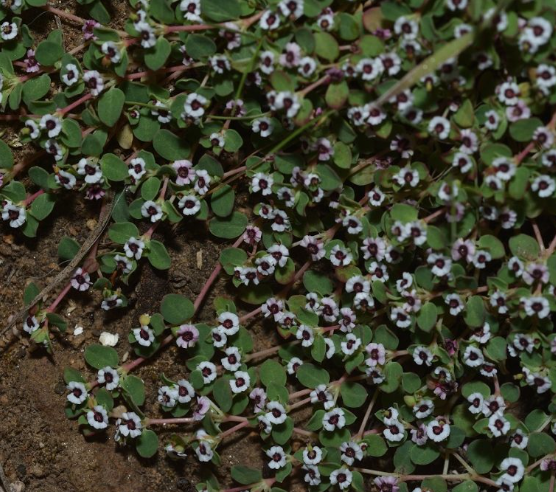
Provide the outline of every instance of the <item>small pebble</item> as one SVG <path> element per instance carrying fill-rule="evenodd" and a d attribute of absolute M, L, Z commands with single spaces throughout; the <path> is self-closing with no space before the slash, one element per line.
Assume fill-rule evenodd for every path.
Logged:
<path fill-rule="evenodd" d="M 105 346 L 109 346 L 113 347 L 117 344 L 119 339 L 119 335 L 117 334 L 112 334 L 108 332 L 102 332 L 99 338 L 100 343 Z"/>
<path fill-rule="evenodd" d="M 82 334 L 84 330 L 85 329 L 81 326 L 77 326 L 77 324 L 74 329 L 73 334 L 74 336 L 78 336 Z"/>

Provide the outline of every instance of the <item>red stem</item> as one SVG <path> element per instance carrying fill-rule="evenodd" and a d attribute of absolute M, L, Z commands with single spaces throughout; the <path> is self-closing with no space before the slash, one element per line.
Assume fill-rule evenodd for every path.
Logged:
<path fill-rule="evenodd" d="M 42 189 L 27 197 L 25 201 L 23 203 L 25 207 L 27 207 L 39 196 L 43 194 L 44 194 L 44 190 Z"/>

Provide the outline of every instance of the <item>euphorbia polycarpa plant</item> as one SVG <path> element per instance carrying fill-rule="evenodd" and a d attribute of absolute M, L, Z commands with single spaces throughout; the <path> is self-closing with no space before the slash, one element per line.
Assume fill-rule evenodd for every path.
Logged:
<path fill-rule="evenodd" d="M 157 453 L 160 427 L 169 458 L 194 460 L 219 466 L 219 447 L 232 433 L 259 432 L 261 454 L 267 464 L 263 471 L 247 466 L 232 467 L 231 478 L 241 485 L 219 485 L 214 475 L 197 485 L 197 491 L 289 491 L 297 480 L 308 490 L 473 492 L 480 490 L 554 491 L 556 467 L 555 440 L 556 344 L 553 327 L 556 274 L 555 182 L 556 68 L 555 4 L 549 1 L 437 0 L 364 2 L 343 0 L 132 0 L 124 31 L 112 29 L 101 1 L 87 2 L 95 22 L 55 9 L 42 0 L 2 2 L 0 71 L 2 119 L 20 128 L 20 141 L 35 147 L 37 153 L 15 163 L 9 145 L 0 141 L 0 202 L 4 231 L 34 237 L 43 219 L 71 194 L 78 194 L 103 211 L 112 206 L 106 249 L 94 246 L 51 306 L 35 305 L 24 319 L 23 329 L 47 349 L 66 322 L 54 312 L 69 290 L 101 289 L 104 310 L 126 307 L 127 281 L 146 258 L 158 270 L 171 267 L 163 222 L 207 229 L 216 237 L 230 242 L 196 300 L 172 292 L 163 299 L 159 313 L 143 313 L 128 338 L 137 356 L 123 364 L 114 348 L 91 344 L 84 353 L 92 372 L 65 371 L 68 388 L 67 416 L 77 419 L 85 435 L 110 431 L 119 445 L 134 446 L 143 458 Z M 43 8 L 71 24 L 83 23 L 84 43 L 66 52 L 58 29 L 38 44 L 18 15 L 30 8 Z M 182 375 L 172 380 L 161 374 L 159 387 L 147 386 L 131 372 L 171 345 L 175 347 Z M 215 298 L 213 321 L 199 324 L 195 316 L 217 277 L 227 276 L 235 298 Z M 249 327 L 264 321 L 264 330 L 275 330 L 279 344 L 263 350 L 256 348 Z M 81 246 L 65 237 L 59 248 L 61 259 L 71 259 Z M 250 207 L 235 208 L 236 192 L 248 194 Z M 159 401 L 156 414 L 144 414 L 145 398 Z M 311 418 L 302 420 L 296 409 L 311 408 Z M 28 303 L 39 290 L 31 284 L 25 296 Z"/>

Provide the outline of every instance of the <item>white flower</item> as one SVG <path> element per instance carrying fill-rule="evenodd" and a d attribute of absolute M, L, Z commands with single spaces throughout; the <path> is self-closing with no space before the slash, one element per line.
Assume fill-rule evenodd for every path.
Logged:
<path fill-rule="evenodd" d="M 146 165 L 144 159 L 138 157 L 131 160 L 130 164 L 128 166 L 128 174 L 137 181 L 138 181 L 143 177 L 146 172 Z"/>
<path fill-rule="evenodd" d="M 316 61 L 311 57 L 304 57 L 299 60 L 298 67 L 298 73 L 304 77 L 308 78 L 312 76 L 316 69 L 317 65 Z"/>
<path fill-rule="evenodd" d="M 485 127 L 489 130 L 493 131 L 497 130 L 498 127 L 500 123 L 500 117 L 497 112 L 493 110 L 490 110 L 485 113 Z"/>
<path fill-rule="evenodd" d="M 47 131 L 49 138 L 53 138 L 59 135 L 62 129 L 62 124 L 59 118 L 55 116 L 47 114 L 42 117 L 39 123 L 40 128 Z"/>
<path fill-rule="evenodd" d="M 207 361 L 204 361 L 198 364 L 197 369 L 202 374 L 204 384 L 209 384 L 216 379 L 217 375 L 217 369 L 215 365 L 211 362 Z"/>
<path fill-rule="evenodd" d="M 552 66 L 544 64 L 540 64 L 536 70 L 536 82 L 539 87 L 544 88 L 549 88 L 556 85 L 556 69 Z"/>
<path fill-rule="evenodd" d="M 204 195 L 208 192 L 211 182 L 211 178 L 207 171 L 202 169 L 195 171 L 196 176 L 194 188 L 196 192 L 200 195 Z"/>
<path fill-rule="evenodd" d="M 265 416 L 271 424 L 279 425 L 285 422 L 287 416 L 286 412 L 284 408 L 280 402 L 272 401 L 267 404 L 267 412 Z"/>
<path fill-rule="evenodd" d="M 5 22 L 0 25 L 0 36 L 4 41 L 8 41 L 14 39 L 18 34 L 18 29 L 17 25 L 13 22 L 12 23 L 8 22 Z"/>
<path fill-rule="evenodd" d="M 484 364 L 484 357 L 482 351 L 472 346 L 468 346 L 465 351 L 463 357 L 463 361 L 467 366 L 472 367 L 478 367 Z"/>
<path fill-rule="evenodd" d="M 516 429 L 516 430 L 512 436 L 510 436 L 510 443 L 511 447 L 517 448 L 520 449 L 525 449 L 527 446 L 529 438 L 521 429 Z"/>
<path fill-rule="evenodd" d="M 556 189 L 556 183 L 552 177 L 546 175 L 542 175 L 535 178 L 531 186 L 532 190 L 537 193 L 540 198 L 544 198 L 551 197 Z"/>
<path fill-rule="evenodd" d="M 145 245 L 144 241 L 141 240 L 134 237 L 130 237 L 124 245 L 124 251 L 127 257 L 131 259 L 133 258 L 138 260 L 142 257 L 142 253 L 144 249 Z"/>
<path fill-rule="evenodd" d="M 413 407 L 413 412 L 417 419 L 424 419 L 432 414 L 434 410 L 434 406 L 433 402 L 429 399 L 422 400 Z"/>
<path fill-rule="evenodd" d="M 525 33 L 530 41 L 536 46 L 540 46 L 546 44 L 550 40 L 553 30 L 551 23 L 547 20 L 541 17 L 534 17 L 529 20 L 526 28 L 525 29 Z"/>
<path fill-rule="evenodd" d="M 341 408 L 337 408 L 332 410 L 325 413 L 323 417 L 323 428 L 328 431 L 333 431 L 336 429 L 340 429 L 344 427 L 346 422 L 344 412 Z"/>
<path fill-rule="evenodd" d="M 78 268 L 74 273 L 71 280 L 71 284 L 73 288 L 79 291 L 85 291 L 89 289 L 93 282 L 90 279 L 90 275 L 85 271 L 81 268 Z"/>
<path fill-rule="evenodd" d="M 546 318 L 550 313 L 550 308 L 548 300 L 543 297 L 535 297 L 525 298 L 521 297 L 520 302 L 524 304 L 525 311 L 528 316 L 536 316 L 540 319 Z"/>
<path fill-rule="evenodd" d="M 403 424 L 396 420 L 390 420 L 383 432 L 384 437 L 391 442 L 399 442 L 404 439 L 405 432 Z"/>
<path fill-rule="evenodd" d="M 188 95 L 184 104 L 184 112 L 186 117 L 190 117 L 196 119 L 200 117 L 206 112 L 204 107 L 208 100 L 203 96 L 196 93 L 192 93 Z"/>
<path fill-rule="evenodd" d="M 67 386 L 69 393 L 67 396 L 68 401 L 74 404 L 79 405 L 86 401 L 88 397 L 88 393 L 86 388 L 84 384 L 79 382 L 71 381 Z"/>
<path fill-rule="evenodd" d="M 141 208 L 141 212 L 142 216 L 146 218 L 150 218 L 150 221 L 154 223 L 161 219 L 163 215 L 162 209 L 160 205 L 151 200 L 147 200 L 149 201 L 144 202 Z"/>
<path fill-rule="evenodd" d="M 108 366 L 99 370 L 97 374 L 97 380 L 99 384 L 105 384 L 105 388 L 109 391 L 111 391 L 117 388 L 119 384 L 120 378 L 119 373 L 114 369 Z"/>
<path fill-rule="evenodd" d="M 221 362 L 224 368 L 228 371 L 236 371 L 240 368 L 241 364 L 241 355 L 237 347 L 228 347 L 225 351 L 226 357 L 222 358 Z"/>
<path fill-rule="evenodd" d="M 500 465 L 500 470 L 506 473 L 502 476 L 511 483 L 516 483 L 520 481 L 523 477 L 525 470 L 524 466 L 521 460 L 517 458 L 512 458 L 510 457 L 503 460 Z"/>
<path fill-rule="evenodd" d="M 233 393 L 241 393 L 246 391 L 249 389 L 250 381 L 250 377 L 248 373 L 244 371 L 238 371 L 233 374 L 235 379 L 229 380 L 230 387 Z"/>
<path fill-rule="evenodd" d="M 411 187 L 414 187 L 418 185 L 420 180 L 418 172 L 416 170 L 412 169 L 408 166 L 406 166 L 398 171 L 392 178 L 398 186 L 402 187 L 407 185 Z"/>
<path fill-rule="evenodd" d="M 431 366 L 433 359 L 433 354 L 428 348 L 423 346 L 420 346 L 415 348 L 413 355 L 414 362 L 419 365 L 425 364 L 427 366 Z"/>
<path fill-rule="evenodd" d="M 30 334 L 31 334 L 37 330 L 40 326 L 40 324 L 35 316 L 27 316 L 24 321 L 23 326 L 24 331 Z"/>
<path fill-rule="evenodd" d="M 280 18 L 278 14 L 274 12 L 270 11 L 265 11 L 260 20 L 259 24 L 262 30 L 273 30 L 280 26 Z"/>
<path fill-rule="evenodd" d="M 322 459 L 322 450 L 317 446 L 313 446 L 310 448 L 305 448 L 303 451 L 303 462 L 307 465 L 316 465 L 320 463 Z"/>
<path fill-rule="evenodd" d="M 121 59 L 121 55 L 120 51 L 118 47 L 115 42 L 110 41 L 106 41 L 101 46 L 101 51 L 109 58 L 112 63 L 118 63 Z"/>
<path fill-rule="evenodd" d="M 497 92 L 499 101 L 507 106 L 516 106 L 519 100 L 520 90 L 518 85 L 514 82 L 504 82 L 498 87 Z"/>
<path fill-rule="evenodd" d="M 184 324 L 179 327 L 176 333 L 176 343 L 178 347 L 185 348 L 189 348 L 195 346 L 199 338 L 199 332 L 197 328 L 193 325 L 189 324 Z"/>
<path fill-rule="evenodd" d="M 270 462 L 268 464 L 269 468 L 277 470 L 285 466 L 286 462 L 286 456 L 284 451 L 281 446 L 273 446 L 266 451 L 266 455 L 270 458 Z"/>
<path fill-rule="evenodd" d="M 164 386 L 158 389 L 158 397 L 157 399 L 159 403 L 165 407 L 171 408 L 175 407 L 177 403 L 178 393 L 177 389 L 174 387 Z"/>
<path fill-rule="evenodd" d="M 81 158 L 77 165 L 77 171 L 79 175 L 85 176 L 85 182 L 91 184 L 97 183 L 101 181 L 103 177 L 102 172 L 98 164 L 91 162 L 84 158 Z"/>
<path fill-rule="evenodd" d="M 141 21 L 134 24 L 135 29 L 139 32 L 139 38 L 141 41 L 141 46 L 146 49 L 154 47 L 156 43 L 157 39 L 155 35 L 154 30 L 148 23 Z"/>
<path fill-rule="evenodd" d="M 297 95 L 292 92 L 288 91 L 278 92 L 275 99 L 275 106 L 276 110 L 284 109 L 288 118 L 293 118 L 298 112 L 301 106 Z"/>
<path fill-rule="evenodd" d="M 212 460 L 214 453 L 209 442 L 203 440 L 199 440 L 199 444 L 195 450 L 198 460 L 202 462 L 208 462 Z M 204 437 L 199 434 L 200 430 L 197 433 L 198 438 Z"/>
<path fill-rule="evenodd" d="M 62 72 L 66 72 L 61 76 L 62 82 L 68 86 L 71 86 L 78 82 L 79 78 L 79 70 L 75 64 L 68 64 L 63 68 Z"/>
<path fill-rule="evenodd" d="M 468 0 L 446 0 L 446 4 L 449 10 L 453 11 L 460 10 L 465 10 L 467 6 L 468 2 Z"/>
<path fill-rule="evenodd" d="M 297 357 L 293 357 L 288 361 L 286 369 L 288 374 L 291 375 L 295 374 L 297 370 L 303 363 L 301 359 Z"/>
<path fill-rule="evenodd" d="M 436 135 L 440 140 L 444 140 L 444 139 L 448 138 L 450 131 L 450 122 L 446 118 L 439 116 L 434 116 L 430 121 L 428 125 L 428 129 L 429 133 Z"/>
<path fill-rule="evenodd" d="M 190 383 L 186 379 L 182 379 L 177 382 L 178 385 L 177 390 L 177 399 L 179 403 L 189 403 L 195 395 L 194 389 Z"/>
<path fill-rule="evenodd" d="M 108 414 L 102 405 L 97 405 L 93 407 L 93 409 L 88 411 L 86 417 L 89 425 L 96 429 L 104 429 L 108 427 Z"/>
<path fill-rule="evenodd" d="M 100 336 L 99 337 L 99 342 L 104 346 L 109 346 L 113 347 L 114 346 L 118 343 L 119 339 L 119 335 L 117 334 L 112 334 L 108 332 L 102 332 Z"/>
<path fill-rule="evenodd" d="M 26 219 L 26 212 L 25 207 L 20 207 L 14 204 L 8 201 L 2 210 L 2 219 L 9 222 L 10 227 L 17 228 L 21 226 L 25 223 Z"/>
<path fill-rule="evenodd" d="M 347 266 L 352 262 L 353 258 L 352 253 L 346 248 L 344 248 L 337 244 L 331 249 L 330 254 L 330 259 L 331 263 L 335 266 Z"/>
<path fill-rule="evenodd" d="M 404 37 L 405 39 L 412 40 L 416 38 L 418 34 L 419 29 L 419 25 L 415 20 L 404 17 L 399 17 L 396 21 L 394 25 L 394 29 L 395 33 Z"/>
<path fill-rule="evenodd" d="M 60 185 L 67 189 L 73 189 L 76 183 L 76 179 L 74 175 L 70 173 L 63 170 L 59 170 L 55 175 L 55 181 Z"/>
<path fill-rule="evenodd" d="M 140 417 L 136 413 L 132 412 L 127 412 L 122 414 L 121 418 L 117 420 L 116 425 L 118 428 L 117 432 L 125 437 L 129 437 L 134 438 L 140 436 L 142 432 L 142 425 Z"/>
<path fill-rule="evenodd" d="M 282 0 L 278 5 L 278 7 L 282 13 L 285 17 L 289 17 L 295 20 L 303 15 L 304 0 Z"/>
<path fill-rule="evenodd" d="M 335 470 L 331 473 L 329 478 L 332 485 L 338 485 L 341 490 L 349 488 L 352 482 L 353 478 L 353 474 L 348 468 L 342 467 L 342 468 Z"/>
<path fill-rule="evenodd" d="M 239 331 L 239 319 L 237 315 L 231 312 L 224 312 L 219 315 L 218 320 L 220 327 L 227 336 L 232 336 Z"/>
<path fill-rule="evenodd" d="M 274 127 L 271 119 L 267 117 L 262 117 L 257 119 L 253 120 L 252 125 L 252 130 L 254 133 L 258 133 L 263 137 L 267 137 L 271 135 L 273 131 Z"/>
<path fill-rule="evenodd" d="M 211 66 L 214 71 L 219 74 L 223 74 L 224 72 L 229 71 L 231 67 L 229 61 L 225 55 L 215 55 L 211 57 L 210 56 L 209 61 Z"/>
<path fill-rule="evenodd" d="M 142 327 L 132 329 L 133 336 L 140 345 L 148 347 L 152 344 L 155 338 L 153 330 L 148 326 L 140 326 Z"/>
<path fill-rule="evenodd" d="M 180 4 L 180 9 L 184 14 L 184 18 L 190 21 L 200 21 L 201 9 L 200 0 L 182 0 Z"/>
<path fill-rule="evenodd" d="M 119 294 L 115 294 L 104 298 L 104 299 L 101 304 L 101 308 L 104 310 L 108 310 L 119 307 L 123 304 L 123 300 L 117 295 Z"/>
<path fill-rule="evenodd" d="M 364 58 L 359 61 L 355 67 L 355 71 L 359 74 L 364 81 L 369 81 L 373 80 L 381 75 L 384 71 L 384 67 L 381 58 Z"/>
<path fill-rule="evenodd" d="M 446 422 L 442 420 L 436 419 L 428 423 L 426 432 L 428 437 L 432 440 L 436 442 L 440 442 L 448 438 L 450 434 L 450 425 Z"/>
<path fill-rule="evenodd" d="M 354 461 L 358 461 L 362 460 L 364 455 L 362 450 L 360 446 L 355 442 L 351 441 L 349 442 L 345 442 L 340 446 L 341 456 L 341 460 L 345 462 L 349 466 L 353 465 Z"/>
<path fill-rule="evenodd" d="M 93 70 L 85 72 L 83 79 L 92 96 L 97 96 L 103 91 L 104 87 L 104 83 L 103 79 L 101 75 L 98 71 Z"/>
<path fill-rule="evenodd" d="M 345 355 L 352 355 L 360 347 L 361 343 L 361 339 L 351 333 L 346 335 L 345 341 L 342 341 L 340 345 L 341 345 L 342 351 Z"/>
<path fill-rule="evenodd" d="M 261 191 L 263 196 L 267 196 L 272 194 L 272 187 L 274 183 L 273 177 L 264 173 L 256 173 L 253 177 L 251 183 L 251 188 L 254 193 Z"/>
<path fill-rule="evenodd" d="M 471 394 L 467 397 L 467 401 L 471 404 L 467 409 L 473 414 L 478 414 L 482 412 L 484 407 L 484 398 L 482 394 L 477 392 Z"/>
<path fill-rule="evenodd" d="M 304 325 L 300 325 L 297 330 L 296 334 L 296 338 L 301 341 L 301 345 L 304 347 L 309 347 L 313 345 L 314 339 L 314 335 L 313 330 L 311 327 Z"/>

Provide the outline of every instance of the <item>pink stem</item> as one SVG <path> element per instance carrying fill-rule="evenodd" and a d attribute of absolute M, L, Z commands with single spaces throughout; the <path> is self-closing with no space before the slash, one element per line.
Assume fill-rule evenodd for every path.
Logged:
<path fill-rule="evenodd" d="M 246 170 L 246 166 L 241 166 L 241 167 L 234 169 L 231 170 L 223 174 L 222 179 L 225 179 L 236 174 L 237 174 Z"/>
<path fill-rule="evenodd" d="M 239 322 L 242 324 L 246 321 L 255 316 L 259 314 L 262 310 L 262 308 L 260 307 L 252 311 L 241 317 L 240 316 Z"/>
<path fill-rule="evenodd" d="M 58 305 L 64 298 L 70 290 L 72 286 L 70 281 L 66 286 L 60 293 L 53 303 L 51 304 L 47 310 L 48 314 L 49 313 L 55 312 L 54 311 Z"/>
<path fill-rule="evenodd" d="M 165 68 L 157 71 L 144 71 L 126 75 L 126 79 L 130 80 L 139 79 L 154 73 L 167 73 L 184 71 L 190 68 L 194 68 L 197 64 L 193 65 L 182 65 Z"/>
<path fill-rule="evenodd" d="M 58 111 L 59 114 L 63 116 L 65 114 L 69 112 L 80 105 L 89 100 L 93 97 L 91 93 L 88 93 L 72 103 L 66 107 L 59 110 Z"/>
<path fill-rule="evenodd" d="M 249 425 L 249 421 L 244 421 L 240 423 L 227 430 L 220 434 L 220 439 L 224 439 L 224 438 Z"/>
<path fill-rule="evenodd" d="M 43 194 L 44 194 L 44 190 L 42 189 L 40 190 L 26 198 L 27 199 L 23 202 L 26 207 L 27 207 L 39 196 Z"/>
<path fill-rule="evenodd" d="M 82 25 L 86 23 L 86 20 L 82 18 L 59 9 L 53 7 L 49 5 L 46 5 L 42 7 L 43 9 L 52 13 L 60 17 L 65 18 L 69 20 L 71 20 Z"/>
<path fill-rule="evenodd" d="M 180 32 L 189 32 L 209 30 L 218 28 L 220 26 L 214 26 L 208 25 L 198 24 L 196 25 L 186 25 L 166 26 L 165 33 Z"/>
<path fill-rule="evenodd" d="M 311 397 L 301 400 L 289 406 L 289 411 L 290 411 L 303 406 L 311 402 Z"/>
<path fill-rule="evenodd" d="M 169 418 L 163 419 L 165 418 L 161 419 L 148 419 L 147 425 L 163 425 L 182 424 L 186 424 L 198 422 L 195 419 L 191 418 Z"/>

